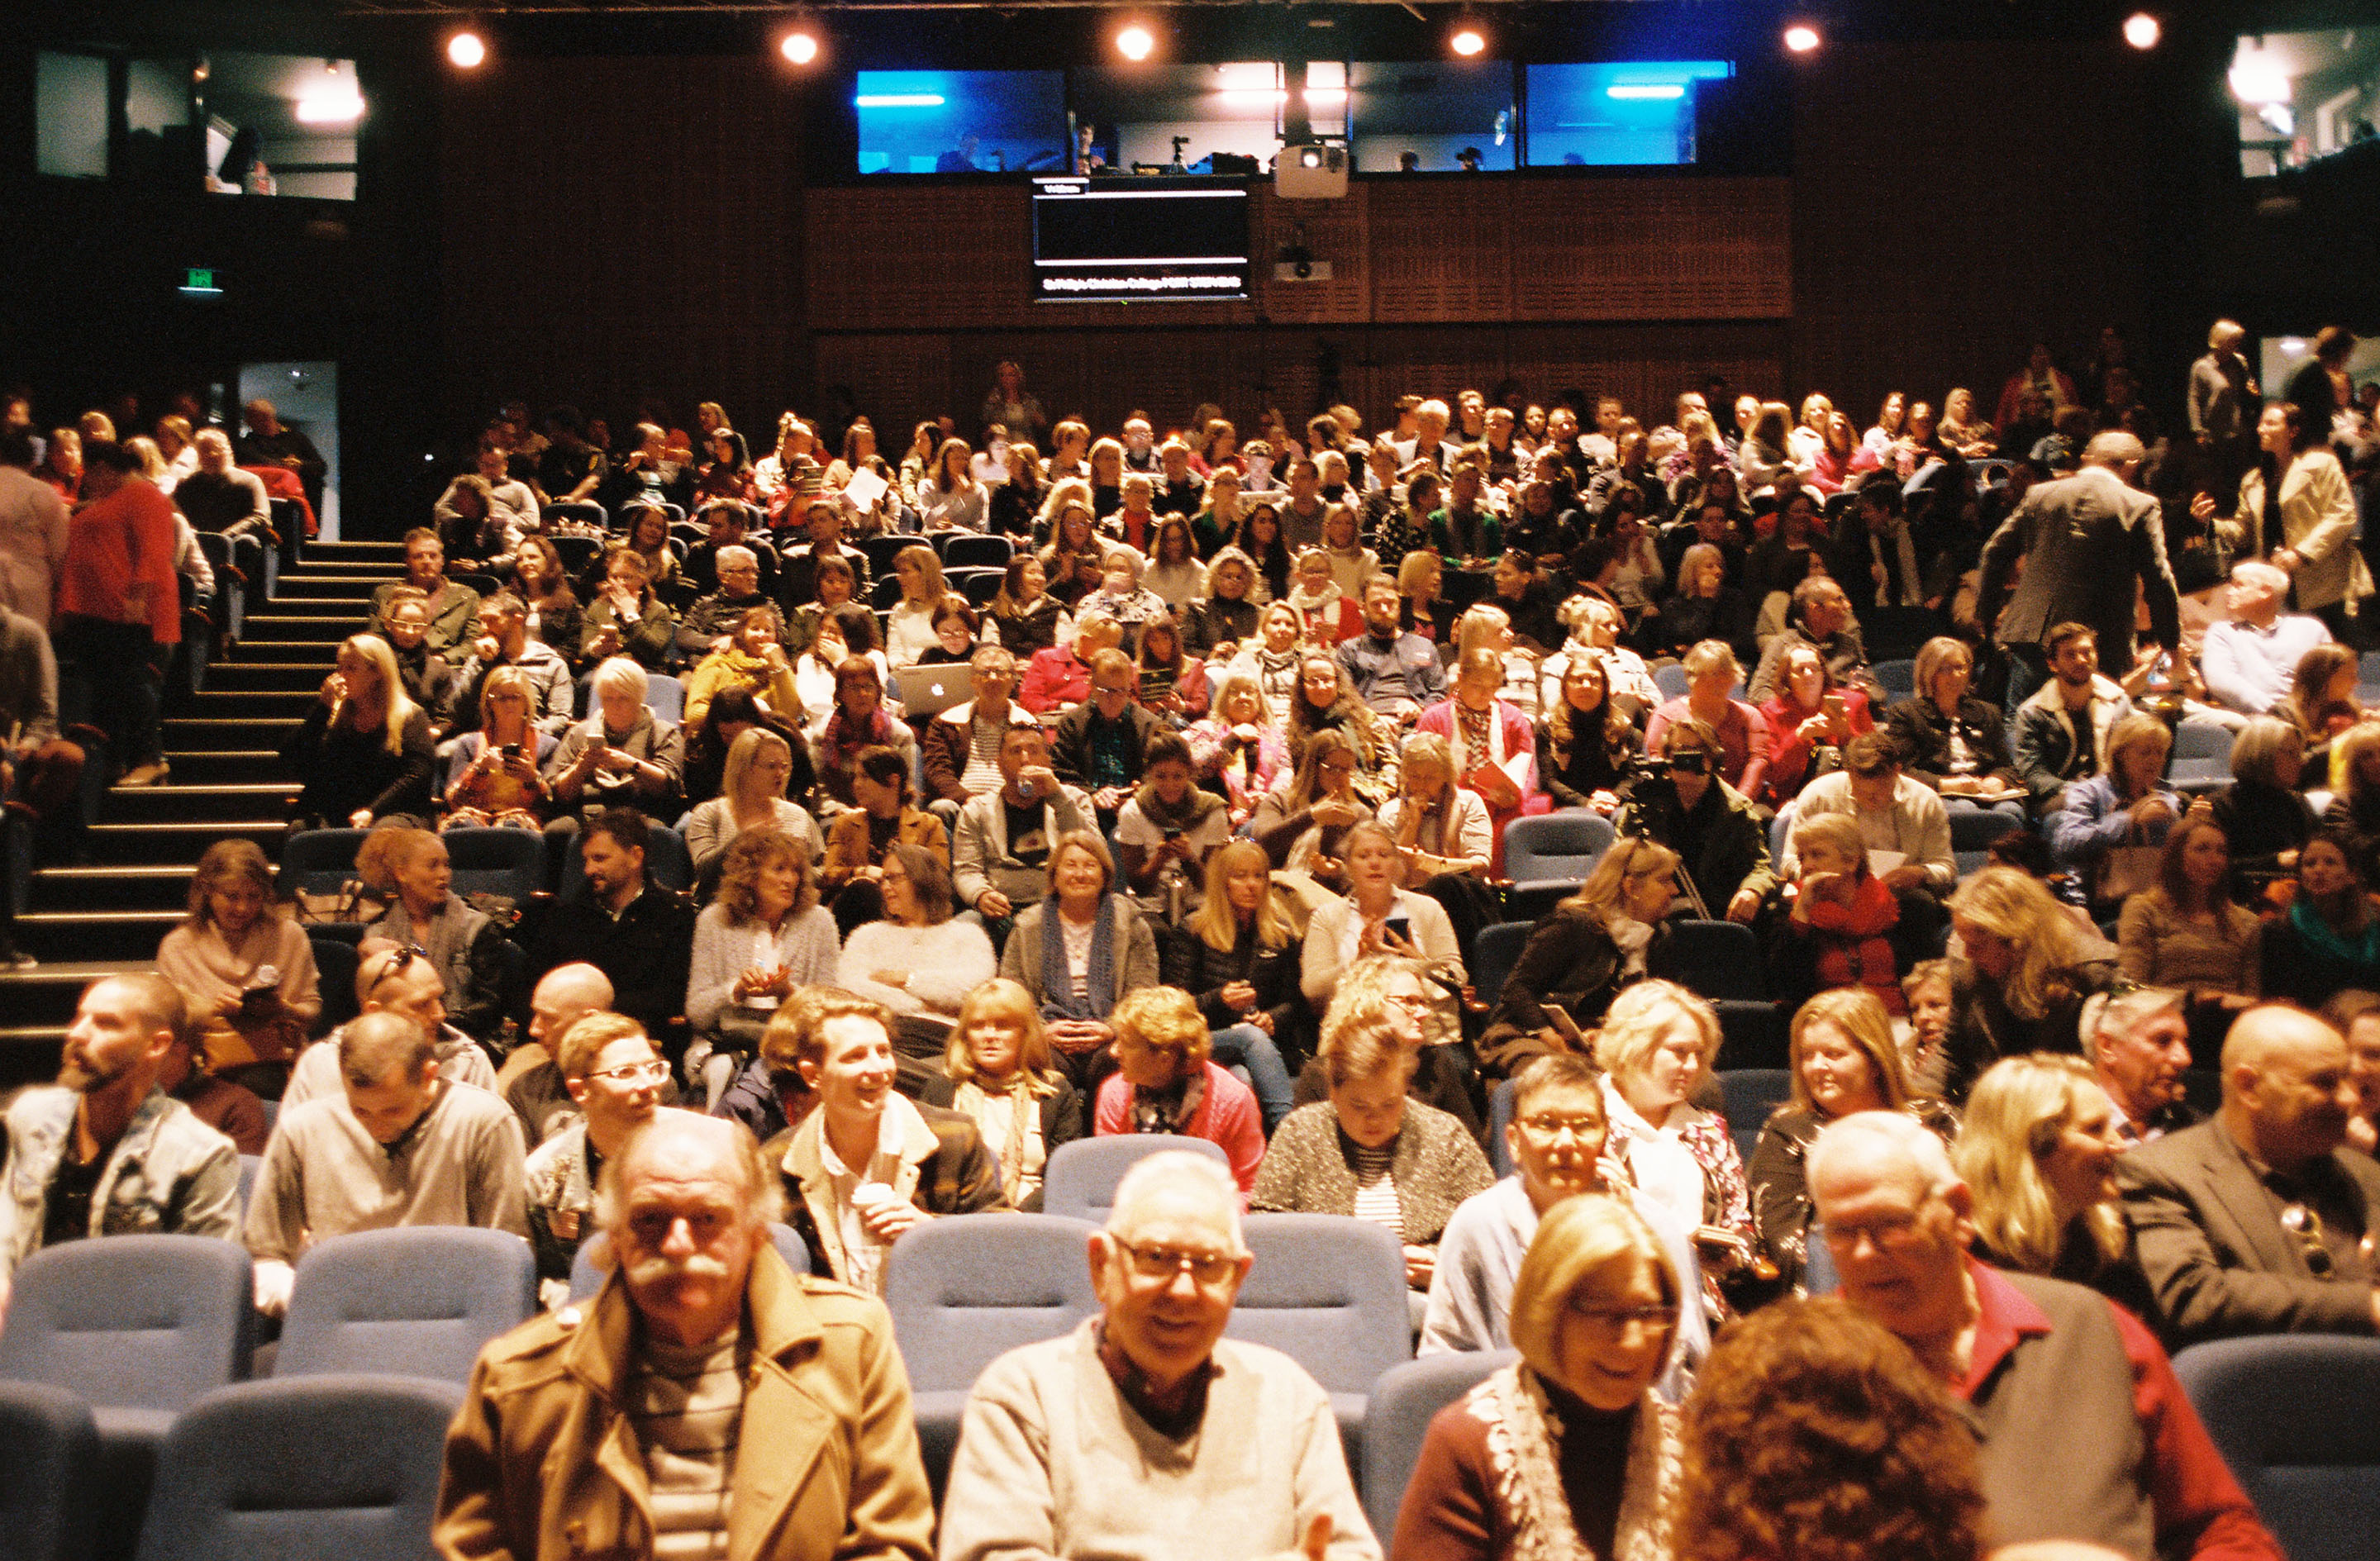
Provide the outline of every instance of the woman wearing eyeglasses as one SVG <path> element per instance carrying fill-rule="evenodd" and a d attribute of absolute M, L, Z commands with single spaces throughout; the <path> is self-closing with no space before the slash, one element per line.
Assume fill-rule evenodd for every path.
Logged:
<path fill-rule="evenodd" d="M 1511 1335 L 1521 1356 L 1432 1419 L 1399 1514 L 1392 1561 L 1500 1561 L 1512 1557 L 1609 1556 L 1626 1560 L 1667 1556 L 1680 1471 L 1677 1413 L 1652 1391 L 1676 1343 L 1682 1299 L 1681 1278 L 1651 1229 L 1621 1202 L 1610 1196 L 1571 1197 L 1546 1213 L 1524 1258 L 1512 1295 Z"/>
<path fill-rule="evenodd" d="M 1585 883 L 1533 928 L 1479 1043 L 1481 1070 L 1494 1078 L 1511 1076 L 1535 1056 L 1574 1049 L 1545 1009 L 1556 1005 L 1585 1031 L 1596 1028 L 1620 989 L 1645 976 L 1648 954 L 1676 900 L 1679 857 L 1668 848 L 1645 840 L 1626 837 L 1608 849 Z"/>
<path fill-rule="evenodd" d="M 2098 1290 L 2145 1319 L 2162 1315 L 2135 1254 L 2132 1231 L 2119 1204 L 2115 1168 L 2125 1148 L 2114 1127 L 2114 1108 L 2086 1062 L 2077 1057 L 2039 1053 L 1999 1059 L 1979 1078 L 1965 1107 L 1963 1125 L 1953 1146 L 1954 1163 L 1973 1193 L 1974 1254 L 1997 1267 L 2063 1279 Z"/>

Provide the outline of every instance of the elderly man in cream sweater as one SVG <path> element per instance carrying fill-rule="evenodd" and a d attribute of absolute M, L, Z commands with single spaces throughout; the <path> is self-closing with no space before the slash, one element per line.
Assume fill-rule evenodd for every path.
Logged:
<path fill-rule="evenodd" d="M 1075 1557 L 1153 1561 L 1379 1561 L 1381 1552 L 1354 1495 L 1328 1395 L 1301 1368 L 1276 1350 L 1221 1339 L 1240 1287 L 1254 1261 L 1240 1237 L 1237 1188 L 1220 1166 L 1184 1152 L 1160 1152 L 1139 1162 L 1121 1183 L 1106 1228 L 1089 1237 L 1089 1264 L 1103 1312 L 1064 1338 L 1020 1348 L 999 1358 L 978 1379 L 967 1407 L 943 1507 L 940 1561 Z"/>

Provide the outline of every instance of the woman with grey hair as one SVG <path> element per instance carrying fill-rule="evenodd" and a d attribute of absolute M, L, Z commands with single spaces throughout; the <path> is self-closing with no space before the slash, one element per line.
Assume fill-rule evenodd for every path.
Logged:
<path fill-rule="evenodd" d="M 2315 832 L 2319 822 L 2301 788 L 2306 754 L 2301 735 L 2289 721 L 2270 715 L 2252 719 L 2233 740 L 2229 759 L 2234 785 L 2212 800 L 2213 816 L 2230 843 L 2235 889 L 2245 902 L 2294 871 L 2298 852 Z"/>

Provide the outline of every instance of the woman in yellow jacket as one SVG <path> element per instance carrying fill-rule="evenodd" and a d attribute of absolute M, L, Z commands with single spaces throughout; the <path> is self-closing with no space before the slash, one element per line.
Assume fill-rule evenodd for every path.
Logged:
<path fill-rule="evenodd" d="M 734 685 L 747 688 L 769 712 L 798 725 L 802 709 L 790 661 L 778 642 L 775 609 L 764 605 L 750 609 L 737 620 L 730 645 L 707 656 L 696 666 L 686 684 L 683 720 L 688 726 L 700 722 L 716 694 Z"/>

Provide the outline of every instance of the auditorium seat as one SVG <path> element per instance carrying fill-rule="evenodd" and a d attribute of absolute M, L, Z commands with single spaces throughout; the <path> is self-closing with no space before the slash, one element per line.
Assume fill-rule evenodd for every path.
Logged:
<path fill-rule="evenodd" d="M 463 1384 L 482 1345 L 528 1318 L 536 1309 L 536 1265 L 527 1241 L 506 1232 L 483 1228 L 428 1226 L 358 1232 L 318 1242 L 299 1258 L 274 1368 L 277 1377 L 358 1372 L 428 1377 Z"/>
<path fill-rule="evenodd" d="M 6 1553 L 16 1561 L 87 1561 L 91 1519 L 99 1496 L 94 1484 L 100 1460 L 99 1435 L 91 1407 L 76 1394 L 42 1384 L 0 1381 L 0 1534 L 6 1534 Z"/>
<path fill-rule="evenodd" d="M 1775 1108 L 1791 1099 L 1792 1076 L 1790 1069 L 1743 1068 L 1720 1071 L 1716 1076 L 1724 1095 L 1724 1114 L 1742 1158 L 1748 1164 L 1765 1124 Z"/>
<path fill-rule="evenodd" d="M 501 895 L 524 907 L 543 886 L 545 853 L 542 837 L 535 830 L 515 829 L 462 827 L 443 831 L 440 837 L 446 846 L 452 873 L 451 891 L 460 896 L 485 892 Z"/>
<path fill-rule="evenodd" d="M 1044 1208 L 1046 1213 L 1103 1225 L 1112 1204 L 1114 1191 L 1131 1165 L 1160 1150 L 1180 1150 L 1204 1155 L 1227 1167 L 1228 1159 L 1220 1146 L 1207 1139 L 1170 1134 L 1125 1134 L 1084 1138 L 1063 1144 L 1050 1156 L 1044 1173 Z"/>
<path fill-rule="evenodd" d="M 1469 968 L 1474 993 L 1492 1011 L 1536 926 L 1529 921 L 1507 921 L 1482 927 L 1475 939 Z"/>
<path fill-rule="evenodd" d="M 1371 1222 L 1332 1214 L 1278 1213 L 1249 1215 L 1243 1222 L 1245 1240 L 1256 1260 L 1233 1309 L 1226 1337 L 1279 1349 L 1297 1361 L 1330 1394 L 1350 1470 L 1361 1474 L 1367 1398 L 1379 1373 L 1412 1357 L 1413 1321 L 1402 1247 L 1392 1231 Z"/>
<path fill-rule="evenodd" d="M 1504 872 L 1511 881 L 1509 899 L 1514 919 L 1533 919 L 1550 911 L 1558 901 L 1579 888 L 1611 845 L 1615 835 L 1611 821 L 1589 808 L 1568 808 L 1539 816 L 1513 818 L 1504 830 Z"/>
<path fill-rule="evenodd" d="M 1392 1551 L 1396 1519 L 1432 1419 L 1500 1368 L 1518 1358 L 1509 1350 L 1441 1353 L 1399 1363 L 1383 1372 L 1371 1388 L 1366 1428 L 1364 1476 L 1360 1487 L 1366 1516 L 1384 1554 Z"/>
<path fill-rule="evenodd" d="M 2191 1347 L 2174 1355 L 2173 1367 L 2211 1436 L 2290 1561 L 2368 1561 L 2380 1528 L 2380 1421 L 2371 1410 L 2380 1399 L 2380 1340 L 2338 1336 L 2280 1335 L 2217 1340 Z"/>

